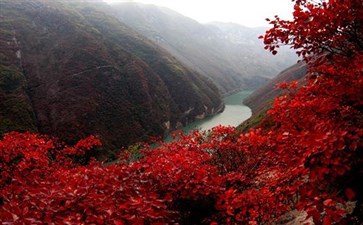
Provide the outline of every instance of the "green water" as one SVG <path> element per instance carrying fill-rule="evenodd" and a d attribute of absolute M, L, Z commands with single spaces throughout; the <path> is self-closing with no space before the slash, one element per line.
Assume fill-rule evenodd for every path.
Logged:
<path fill-rule="evenodd" d="M 184 133 L 187 133 L 194 129 L 207 130 L 219 125 L 230 126 L 237 126 L 250 117 L 252 113 L 249 107 L 245 106 L 242 102 L 246 97 L 252 93 L 252 91 L 242 91 L 235 94 L 224 98 L 225 110 L 221 113 L 211 117 L 201 120 L 196 121 L 186 126 L 181 129 Z"/>

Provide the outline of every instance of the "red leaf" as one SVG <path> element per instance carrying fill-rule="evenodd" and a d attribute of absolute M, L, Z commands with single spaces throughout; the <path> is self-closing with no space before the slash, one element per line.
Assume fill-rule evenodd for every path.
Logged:
<path fill-rule="evenodd" d="M 114 220 L 114 225 L 126 225 L 124 224 L 126 223 L 121 220 Z"/>
<path fill-rule="evenodd" d="M 318 221 L 320 218 L 320 214 L 316 208 L 315 207 L 311 207 L 306 210 L 306 211 L 308 215 L 308 216 L 313 217 L 314 221 Z"/>
<path fill-rule="evenodd" d="M 351 143 L 350 147 L 349 145 L 350 150 L 355 151 L 357 148 L 357 142 L 352 142 L 354 143 Z"/>
<path fill-rule="evenodd" d="M 345 194 L 348 199 L 349 201 L 350 199 L 350 201 L 354 199 L 356 195 L 354 191 L 350 188 L 348 188 L 345 190 Z"/>
<path fill-rule="evenodd" d="M 331 225 L 332 224 L 331 219 L 331 217 L 329 216 L 325 216 L 323 220 L 323 225 Z"/>
<path fill-rule="evenodd" d="M 328 199 L 326 200 L 322 203 L 326 206 L 331 206 L 335 203 L 334 202 L 332 199 Z"/>

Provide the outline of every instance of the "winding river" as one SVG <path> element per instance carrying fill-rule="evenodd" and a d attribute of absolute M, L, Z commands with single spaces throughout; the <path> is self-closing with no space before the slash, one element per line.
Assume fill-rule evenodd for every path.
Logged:
<path fill-rule="evenodd" d="M 207 118 L 202 120 L 196 121 L 182 128 L 183 132 L 186 133 L 190 132 L 192 130 L 197 129 L 204 130 L 208 130 L 218 125 L 231 126 L 237 126 L 247 119 L 251 116 L 251 109 L 243 104 L 242 102 L 248 95 L 252 93 L 252 91 L 242 91 L 224 98 L 225 108 L 223 112 L 212 117 Z"/>

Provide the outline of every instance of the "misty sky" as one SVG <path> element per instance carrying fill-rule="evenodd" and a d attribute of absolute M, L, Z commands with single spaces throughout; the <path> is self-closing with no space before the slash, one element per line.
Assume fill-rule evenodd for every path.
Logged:
<path fill-rule="evenodd" d="M 202 23 L 214 21 L 229 22 L 239 23 L 240 24 L 251 27 L 262 26 L 268 26 L 268 24 L 265 20 L 266 17 L 271 18 L 275 15 L 278 15 L 282 18 L 290 19 L 293 6 L 292 0 L 136 0 L 133 2 L 140 2 L 164 6 L 179 12 L 184 15 L 192 18 Z M 114 2 L 124 2 L 128 0 L 105 0 L 103 1 L 111 3 Z"/>

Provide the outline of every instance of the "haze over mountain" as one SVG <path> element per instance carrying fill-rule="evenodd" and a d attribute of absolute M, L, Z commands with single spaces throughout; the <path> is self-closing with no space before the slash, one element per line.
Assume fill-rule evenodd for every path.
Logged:
<path fill-rule="evenodd" d="M 214 114 L 223 109 L 223 104 L 215 84 L 194 71 L 181 64 L 172 56 L 111 16 L 106 15 L 105 11 L 109 10 L 109 6 L 101 1 L 90 3 L 76 1 L 16 0 L 1 0 L 0 5 L 0 56 L 1 60 L 0 67 L 0 134 L 12 130 L 32 130 L 57 136 L 71 143 L 90 134 L 98 135 L 106 145 L 119 147 L 143 140 L 152 135 L 162 135 L 166 132 L 195 119 Z"/>
<path fill-rule="evenodd" d="M 201 23 L 209 23 L 213 21 L 217 21 L 229 23 L 235 23 L 250 27 L 261 27 L 267 25 L 266 18 L 272 18 L 277 15 L 284 19 L 291 19 L 292 17 L 293 2 L 288 0 L 279 0 L 275 1 L 267 0 L 242 1 L 230 0 L 212 0 L 214 1 L 206 0 L 165 0 L 102 0 L 107 3 L 126 2 L 137 2 L 147 4 L 151 4 L 168 8 L 178 12 Z"/>
<path fill-rule="evenodd" d="M 296 62 L 297 58 L 293 52 L 287 49 L 282 49 L 276 57 L 264 50 L 262 41 L 256 39 L 259 35 L 263 34 L 266 28 L 250 28 L 235 24 L 225 23 L 217 23 L 201 24 L 172 10 L 166 8 L 138 3 L 130 2 L 126 3 L 116 3 L 111 5 L 118 19 L 131 27 L 146 37 L 164 48 L 182 62 L 207 77 L 214 81 L 223 94 L 227 94 L 241 89 L 256 88 L 277 74 L 282 70 Z"/>

